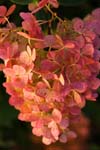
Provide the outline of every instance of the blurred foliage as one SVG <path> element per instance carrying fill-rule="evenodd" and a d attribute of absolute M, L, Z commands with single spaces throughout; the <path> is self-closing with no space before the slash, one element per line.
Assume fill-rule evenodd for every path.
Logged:
<path fill-rule="evenodd" d="M 9 105 L 8 101 L 9 97 L 6 93 L 5 89 L 3 88 L 2 84 L 5 80 L 4 76 L 2 72 L 0 72 L 0 150 L 13 150 L 10 148 L 15 147 L 12 149 L 17 150 L 25 150 L 29 149 L 30 150 L 34 147 L 34 149 L 41 150 L 46 149 L 42 144 L 36 143 L 32 143 L 30 135 L 31 135 L 31 130 L 27 123 L 21 122 L 17 120 L 17 116 L 18 112 L 14 108 Z M 94 8 L 100 7 L 100 0 L 59 0 L 60 4 L 60 6 L 58 9 L 54 9 L 52 10 L 56 11 L 61 18 L 67 18 L 71 19 L 74 17 L 79 17 L 83 18 L 86 14 L 90 13 Z M 83 110 L 87 117 L 90 119 L 91 123 L 91 131 L 89 140 L 87 142 L 89 146 L 89 150 L 100 150 L 100 142 L 99 144 L 100 138 L 100 100 L 99 102 L 100 97 L 99 95 L 97 102 L 90 102 L 88 101 L 86 106 Z M 27 11 L 27 4 L 30 2 L 35 2 L 39 0 L 0 0 L 0 5 L 5 5 L 8 7 L 14 3 L 16 3 L 17 7 L 13 15 L 10 17 L 10 21 L 15 22 L 16 25 L 20 25 L 21 21 L 20 17 L 18 17 L 18 16 L 21 11 Z M 50 19 L 50 15 L 45 9 L 40 11 L 35 16 L 39 19 Z M 98 91 L 100 95 L 100 90 L 100 88 Z"/>
<path fill-rule="evenodd" d="M 17 112 L 13 107 L 9 107 L 8 100 L 9 97 L 6 93 L 5 89 L 2 87 L 2 83 L 3 83 L 5 79 L 4 80 L 4 76 L 2 72 L 0 72 L 0 126 L 11 126 L 12 122 L 17 116 L 18 113 Z"/>
<path fill-rule="evenodd" d="M 88 1 L 89 0 L 58 0 L 60 4 L 60 5 L 69 6 L 76 6 L 84 3 Z M 10 0 L 11 2 L 22 5 L 26 5 L 33 2 L 34 3 L 38 2 L 38 0 Z"/>
<path fill-rule="evenodd" d="M 34 3 L 35 3 L 39 0 L 10 0 L 11 2 L 22 5 L 26 5 L 33 2 Z"/>
<path fill-rule="evenodd" d="M 61 5 L 68 6 L 77 6 L 82 4 L 88 1 L 89 0 L 59 0 L 59 2 Z"/>

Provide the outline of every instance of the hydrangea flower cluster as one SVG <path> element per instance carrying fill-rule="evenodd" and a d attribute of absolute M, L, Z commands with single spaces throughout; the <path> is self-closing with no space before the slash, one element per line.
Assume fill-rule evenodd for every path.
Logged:
<path fill-rule="evenodd" d="M 100 62 L 99 64 L 100 54 L 99 50 L 100 46 L 100 8 L 97 9 L 83 19 L 77 18 L 72 19 L 74 20 L 63 20 L 59 18 L 56 14 L 52 12 L 53 17 L 56 17 L 59 21 L 56 28 L 55 32 L 49 34 L 45 34 L 42 30 L 40 23 L 36 18 L 34 14 L 46 5 L 49 11 L 51 11 L 48 3 L 55 7 L 58 7 L 58 4 L 56 0 L 43 0 L 30 12 L 21 12 L 20 15 L 23 20 L 22 23 L 22 27 L 18 27 L 13 23 L 8 22 L 8 16 L 15 10 L 15 6 L 11 6 L 7 12 L 6 6 L 0 6 L 0 12 L 5 12 L 0 15 L 0 23 L 3 24 L 7 21 L 8 23 L 4 27 L 0 28 L 0 57 L 4 62 L 4 64 L 1 64 L 0 68 L 5 73 L 6 81 L 3 85 L 10 96 L 9 100 L 9 104 L 15 107 L 20 112 L 18 117 L 20 120 L 30 122 L 32 127 L 32 133 L 37 136 L 42 137 L 42 142 L 47 145 L 48 145 L 57 141 L 66 142 L 70 139 L 76 137 L 76 134 L 72 127 L 73 124 L 79 122 L 80 117 L 81 113 L 81 109 L 85 106 L 86 100 L 90 100 L 95 101 L 98 95 L 96 91 L 100 84 L 100 80 L 96 77 L 99 73 L 100 69 Z"/>

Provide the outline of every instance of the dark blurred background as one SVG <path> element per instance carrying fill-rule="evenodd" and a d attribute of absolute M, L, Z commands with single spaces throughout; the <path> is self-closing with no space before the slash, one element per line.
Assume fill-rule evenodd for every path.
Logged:
<path fill-rule="evenodd" d="M 100 150 L 100 100 L 100 96 L 98 96 L 97 102 L 87 102 L 86 106 L 83 110 L 84 116 L 82 116 L 80 125 L 79 126 L 79 138 L 76 140 L 72 141 L 67 144 L 62 144 L 58 143 L 48 146 L 41 144 L 40 139 L 37 138 L 33 136 L 31 132 L 31 128 L 29 124 L 25 122 L 22 122 L 17 119 L 18 112 L 12 107 L 8 104 L 9 95 L 7 95 L 5 90 L 2 85 L 2 84 L 5 80 L 4 76 L 2 72 L 0 72 L 0 150 L 31 150 L 35 149 L 40 150 Z M 71 19 L 75 17 L 79 17 L 83 18 L 84 17 L 89 13 L 96 8 L 100 7 L 100 0 L 59 0 L 60 4 L 60 8 L 53 10 L 56 11 L 61 18 L 67 18 Z M 8 7 L 14 3 L 10 2 L 13 1 L 13 2 L 17 1 L 17 7 L 13 15 L 10 17 L 10 21 L 14 22 L 16 25 L 20 25 L 21 21 L 20 17 L 18 17 L 19 12 L 23 11 L 27 11 L 27 5 L 23 5 L 24 3 L 20 3 L 21 0 L 5 0 L 0 0 L 0 5 L 4 5 Z M 40 11 L 37 15 L 38 18 L 45 19 L 49 18 L 49 15 L 44 12 L 45 11 Z M 98 89 L 98 93 L 100 93 L 100 89 Z M 25 0 L 22 0 L 23 1 L 25 2 Z"/>

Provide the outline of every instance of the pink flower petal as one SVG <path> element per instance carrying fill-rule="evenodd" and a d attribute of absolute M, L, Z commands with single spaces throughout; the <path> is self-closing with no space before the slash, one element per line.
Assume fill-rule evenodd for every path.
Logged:
<path fill-rule="evenodd" d="M 32 129 L 32 133 L 37 136 L 42 136 L 43 134 L 42 128 L 35 128 L 35 127 Z"/>
<path fill-rule="evenodd" d="M 7 9 L 5 6 L 0 6 L 0 16 L 3 17 L 6 15 Z"/>
<path fill-rule="evenodd" d="M 69 131 L 65 134 L 67 134 L 68 139 L 72 139 L 77 137 L 77 134 L 73 131 Z"/>
<path fill-rule="evenodd" d="M 84 82 L 75 82 L 72 84 L 72 88 L 76 90 L 76 91 L 80 93 L 84 93 L 87 89 L 87 84 Z"/>
<path fill-rule="evenodd" d="M 33 14 L 37 12 L 43 8 L 48 2 L 48 0 L 41 0 L 38 4 L 34 9 L 33 11 L 32 9 L 32 14 Z"/>
<path fill-rule="evenodd" d="M 43 143 L 47 145 L 50 145 L 52 142 L 52 140 L 48 138 L 44 137 L 43 136 L 42 141 Z"/>
<path fill-rule="evenodd" d="M 67 118 L 63 119 L 62 119 L 60 123 L 60 126 L 62 129 L 66 129 L 69 125 L 69 119 Z"/>
<path fill-rule="evenodd" d="M 61 119 L 62 119 L 62 115 L 60 111 L 59 110 L 55 108 L 52 112 L 52 116 L 55 121 L 55 122 L 60 123 Z"/>
<path fill-rule="evenodd" d="M 58 140 L 59 137 L 58 137 L 60 133 L 60 132 L 57 125 L 53 126 L 51 129 L 51 133 L 56 141 L 57 140 Z"/>
<path fill-rule="evenodd" d="M 66 133 L 65 133 L 61 134 L 61 135 L 59 139 L 60 142 L 65 143 L 67 142 L 67 137 Z"/>
<path fill-rule="evenodd" d="M 51 5 L 56 8 L 58 8 L 59 4 L 57 1 L 58 0 L 48 0 Z"/>
<path fill-rule="evenodd" d="M 10 7 L 7 12 L 6 15 L 7 16 L 11 15 L 14 11 L 16 7 L 15 3 L 14 5 L 10 6 Z"/>
<path fill-rule="evenodd" d="M 86 44 L 83 49 L 83 52 L 82 53 L 88 56 L 91 56 L 92 57 L 94 53 L 94 49 L 93 44 Z"/>

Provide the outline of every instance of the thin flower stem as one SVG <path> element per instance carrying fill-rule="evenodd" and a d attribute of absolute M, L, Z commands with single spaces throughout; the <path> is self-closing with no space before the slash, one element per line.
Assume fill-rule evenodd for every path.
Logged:
<path fill-rule="evenodd" d="M 45 5 L 45 6 L 50 13 L 52 14 L 53 18 L 56 17 L 60 22 L 64 22 L 63 21 L 58 15 L 57 17 L 57 14 L 50 9 L 49 5 Z"/>
<path fill-rule="evenodd" d="M 10 28 L 12 28 L 12 26 L 7 17 L 5 16 L 4 18 L 7 22 Z"/>

